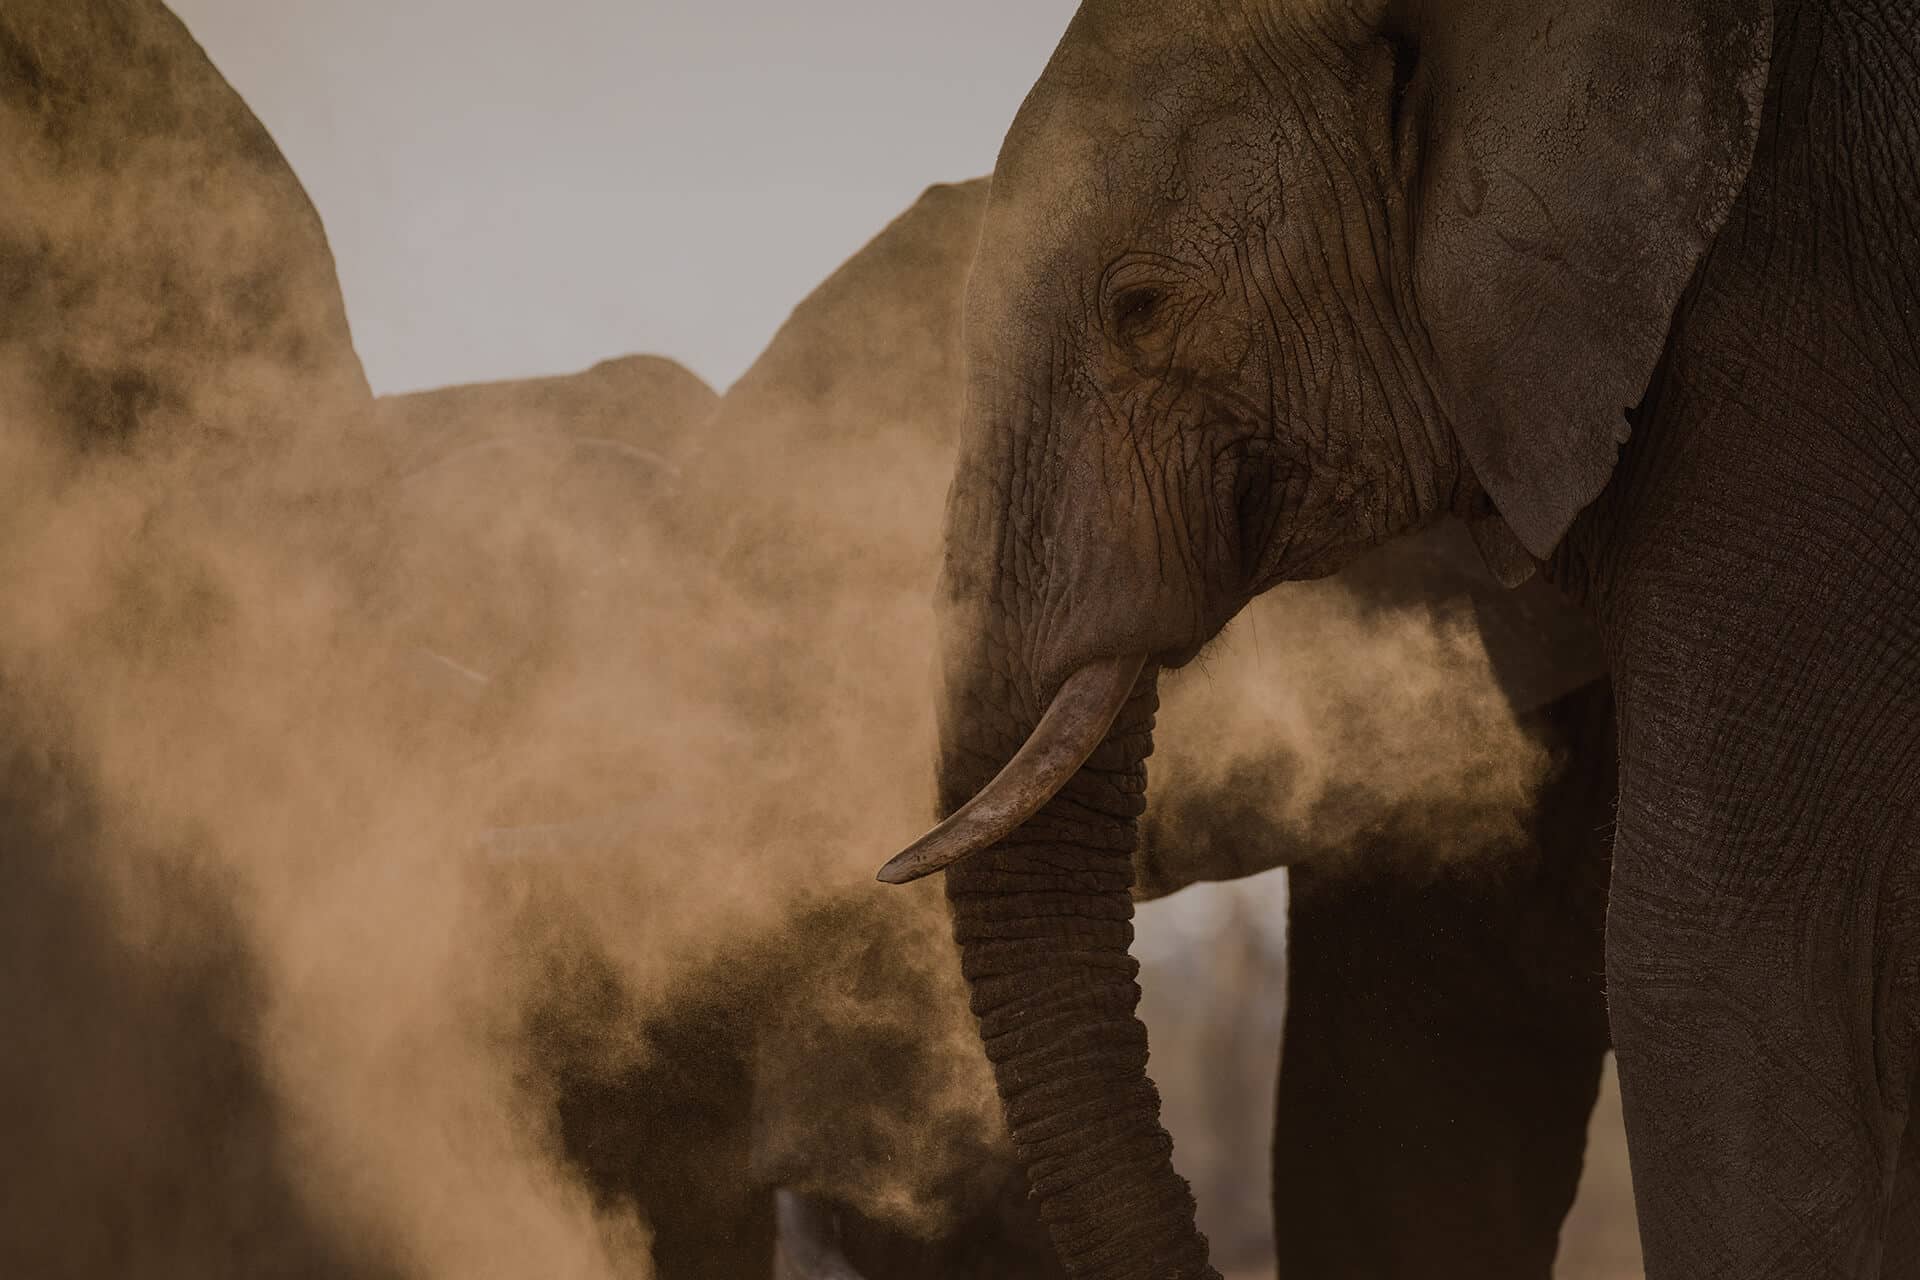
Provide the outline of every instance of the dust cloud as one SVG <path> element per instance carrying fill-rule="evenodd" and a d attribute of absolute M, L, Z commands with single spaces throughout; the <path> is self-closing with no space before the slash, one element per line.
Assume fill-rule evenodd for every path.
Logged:
<path fill-rule="evenodd" d="M 810 1189 L 923 1236 L 997 1195 L 1003 1139 L 934 885 L 882 890 L 872 871 L 931 811 L 931 572 L 957 416 L 960 294 L 985 184 L 936 188 L 799 306 L 756 366 L 722 398 L 667 361 L 627 358 L 570 378 L 374 401 L 359 370 L 319 222 L 269 138 L 160 5 L 28 0 L 0 13 L 0 158 L 12 193 L 0 216 L 0 710 L 0 1010 L 18 1037 L 1 1073 L 8 1182 L 28 1189 L 0 1210 L 0 1253 L 23 1274 L 612 1277 L 728 1274 L 714 1224 L 750 1242 L 768 1227 L 732 1170 Z M 1180 814 L 1252 802 L 1251 840 L 1338 847 L 1374 813 L 1467 796 L 1507 815 L 1541 771 L 1468 629 L 1411 608 L 1382 615 L 1337 582 L 1273 597 L 1242 630 L 1254 645 L 1172 685 L 1154 802 Z"/>
<path fill-rule="evenodd" d="M 1500 856 L 1525 839 L 1534 801 L 1550 763 L 1546 749 L 1516 717 L 1510 693 L 1497 678 L 1472 606 L 1477 583 L 1456 583 L 1458 595 L 1443 595 L 1414 555 L 1426 545 L 1465 536 L 1444 528 L 1423 536 L 1413 547 L 1389 546 L 1373 553 L 1373 565 L 1401 591 L 1434 591 L 1424 599 L 1380 601 L 1341 579 L 1285 584 L 1255 601 L 1195 666 L 1166 680 L 1153 764 L 1155 796 L 1140 857 L 1142 887 L 1163 892 L 1193 880 L 1220 880 L 1286 865 L 1374 855 L 1390 844 L 1409 875 L 1427 875 L 1444 863 Z"/>

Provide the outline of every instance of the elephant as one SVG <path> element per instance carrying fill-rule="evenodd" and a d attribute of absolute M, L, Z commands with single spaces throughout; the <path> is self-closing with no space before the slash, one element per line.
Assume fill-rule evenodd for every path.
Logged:
<path fill-rule="evenodd" d="M 68 579 L 37 577 L 18 551 L 54 496 L 113 473 L 136 454 L 156 460 L 188 446 L 230 454 L 289 447 L 308 423 L 321 434 L 370 403 L 325 239 L 307 195 L 266 132 L 172 15 L 152 0 L 11 0 L 0 13 L 0 294 L 0 538 L 5 654 L 0 660 L 0 1024 L 0 1129 L 6 1134 L 0 1203 L 0 1271 L 11 1275 L 197 1277 L 232 1274 L 379 1279 L 396 1274 L 340 1233 L 304 1198 L 287 1153 L 297 1144 L 267 1080 L 256 1030 L 265 993 L 255 943 L 219 876 L 161 838 L 116 824 L 91 759 L 70 740 L 68 707 L 19 658 L 19 639 Z M 149 645 L 151 619 L 167 599 L 141 580 L 166 549 L 135 540 L 120 559 L 125 570 L 86 636 L 87 654 Z M 162 964 L 126 918 L 129 893 L 170 941 Z M 108 868 L 131 846 L 150 877 L 118 884 Z"/>
<path fill-rule="evenodd" d="M 576 861 L 599 850 L 630 857 L 627 770 L 594 765 L 658 699 L 651 682 L 620 678 L 635 580 L 712 577 L 777 618 L 810 604 L 792 585 L 804 573 L 819 599 L 841 592 L 917 606 L 938 529 L 922 512 L 939 483 L 956 416 L 941 401 L 957 379 L 959 294 L 986 191 L 982 183 L 934 188 L 802 301 L 751 368 L 721 397 L 681 394 L 684 377 L 653 358 L 629 357 L 573 378 L 441 389 L 381 401 L 403 523 L 428 532 L 400 558 L 398 614 L 428 686 L 453 692 L 446 714 L 493 726 L 555 667 L 557 602 L 590 593 L 573 642 L 608 659 L 576 717 L 511 775 L 479 848 L 531 921 L 559 913 Z M 951 1052 L 921 1042 L 930 1013 L 965 1029 L 937 899 L 906 919 L 861 886 L 859 896 L 799 899 L 702 960 L 669 969 L 666 989 L 636 1000 L 619 968 L 598 952 L 560 949 L 567 976 L 536 993 L 522 1028 L 537 1093 L 550 1108 L 559 1149 L 604 1206 L 637 1205 L 660 1280 L 724 1280 L 836 1266 L 949 1280 L 1013 1274 L 1047 1280 L 1059 1275 L 1011 1165 L 970 1031 L 960 1043 L 977 1092 L 955 1083 Z M 855 505 L 841 527 L 817 496 L 884 484 L 920 507 L 898 541 L 876 538 Z M 858 560 L 863 576 L 821 574 L 811 562 L 824 547 Z M 560 556 L 524 558 L 520 533 L 555 531 Z M 926 957 L 911 991 L 892 995 L 905 950 Z M 830 1006 L 847 989 L 869 992 L 854 1014 Z"/>
<path fill-rule="evenodd" d="M 384 396 L 376 404 L 381 433 L 389 439 L 393 465 L 403 475 L 469 450 L 503 447 L 518 439 L 566 437 L 628 447 L 672 477 L 675 459 L 686 446 L 689 433 L 710 417 L 720 397 L 699 376 L 671 359 L 656 355 L 630 355 L 604 360 L 576 374 L 457 386 Z"/>
<path fill-rule="evenodd" d="M 680 481 L 680 459 L 691 433 L 713 413 L 720 397 L 691 371 L 661 356 L 629 356 L 605 361 L 574 375 L 435 389 L 378 398 L 374 413 L 384 469 L 373 485 L 394 523 L 409 533 L 396 542 L 378 586 L 380 611 L 405 639 L 408 665 L 447 715 L 464 720 L 503 716 L 552 658 L 564 597 L 604 599 L 623 589 L 618 566 L 636 538 L 660 532 Z M 498 734 L 475 743 L 481 752 L 498 751 Z"/>
<path fill-rule="evenodd" d="M 0 211 L 0 277 L 7 281 L 7 323 L 0 336 L 10 448 L 18 450 L 33 436 L 58 458 L 188 446 L 204 450 L 329 449 L 370 401 L 323 228 L 308 196 L 270 137 L 173 14 L 155 0 L 20 0 L 0 16 L 0 56 L 7 70 L 0 94 L 0 152 L 6 159 L 9 196 Z"/>
<path fill-rule="evenodd" d="M 968 408 L 948 510 L 942 573 L 941 825 L 882 869 L 890 883 L 943 871 L 974 1002 L 1018 1152 L 1069 1274 L 1118 1278 L 1215 1275 L 1158 1118 L 1128 954 L 1130 858 L 1144 801 L 1157 673 L 1185 666 L 1268 587 L 1336 572 L 1370 548 L 1457 517 L 1500 582 L 1539 574 L 1599 628 L 1616 701 L 1619 772 L 1604 946 L 1606 997 L 1649 1277 L 1859 1275 L 1902 1271 L 1915 1055 L 1915 892 L 1920 889 L 1920 474 L 1912 311 L 1920 272 L 1915 7 L 1904 0 L 1463 1 L 1204 5 L 1085 0 L 1005 136 L 968 296 Z"/>

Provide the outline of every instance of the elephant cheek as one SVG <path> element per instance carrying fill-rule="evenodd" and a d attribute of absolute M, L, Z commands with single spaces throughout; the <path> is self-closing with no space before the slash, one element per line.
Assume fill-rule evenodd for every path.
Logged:
<path fill-rule="evenodd" d="M 1194 532 L 1210 527 L 1201 501 L 1185 491 L 1183 468 L 1134 453 L 1123 441 L 1085 450 L 1068 467 L 1053 534 L 1046 540 L 1038 577 L 1044 593 L 1031 640 L 1036 693 L 1043 700 L 1073 672 L 1097 660 L 1130 653 L 1159 657 L 1190 652 L 1206 640 L 1207 543 Z"/>

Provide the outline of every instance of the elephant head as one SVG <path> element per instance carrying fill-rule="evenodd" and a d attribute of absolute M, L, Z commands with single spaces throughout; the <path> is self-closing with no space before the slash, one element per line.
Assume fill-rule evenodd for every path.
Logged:
<path fill-rule="evenodd" d="M 1173 1171 L 1136 1007 L 1128 892 L 1161 671 L 1187 664 L 1255 596 L 1281 581 L 1329 575 L 1370 547 L 1455 514 L 1504 582 L 1523 580 L 1606 482 L 1689 277 L 1738 193 L 1753 149 L 1771 31 L 1764 6 L 1731 0 L 1469 0 L 1449 7 L 1397 0 L 1259 0 L 1243 5 L 1087 0 L 1018 115 L 1000 153 L 967 302 L 967 404 L 938 598 L 942 624 L 941 826 L 884 868 L 881 879 L 901 882 L 944 869 L 972 999 L 1015 1141 L 1057 1248 L 1075 1276 L 1210 1276 L 1187 1185 Z"/>

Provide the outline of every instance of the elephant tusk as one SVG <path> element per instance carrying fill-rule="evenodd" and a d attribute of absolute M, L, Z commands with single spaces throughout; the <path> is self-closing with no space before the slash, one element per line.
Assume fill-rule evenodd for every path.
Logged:
<path fill-rule="evenodd" d="M 1038 812 L 1069 781 L 1103 740 L 1129 697 L 1146 662 L 1143 654 L 1098 660 L 1076 670 L 1061 687 L 1036 728 L 1011 761 L 966 804 L 882 868 L 877 879 L 888 884 L 907 884 L 996 845 Z"/>
<path fill-rule="evenodd" d="M 774 1192 L 776 1239 L 775 1280 L 865 1280 L 845 1257 L 837 1240 L 837 1228 L 830 1208 L 818 1199 L 783 1188 Z"/>

